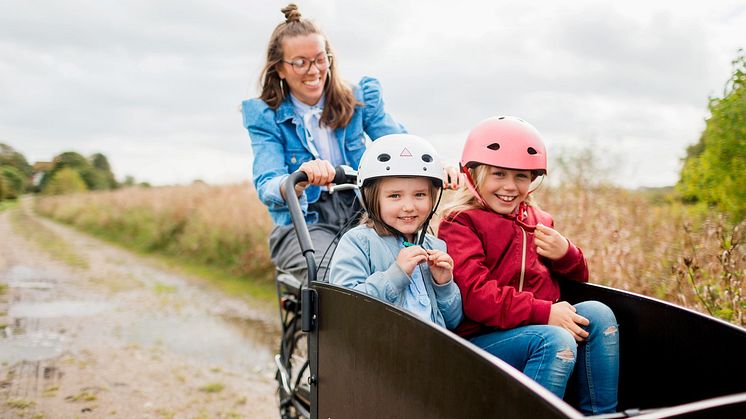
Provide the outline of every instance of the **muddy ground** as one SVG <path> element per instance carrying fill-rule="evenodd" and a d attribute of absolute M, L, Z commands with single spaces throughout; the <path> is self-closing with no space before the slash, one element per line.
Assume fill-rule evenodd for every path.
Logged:
<path fill-rule="evenodd" d="M 273 356 L 279 322 L 269 304 L 228 297 L 193 278 L 178 275 L 152 261 L 33 215 L 25 206 L 0 213 L 0 418 L 276 418 Z M 12 211 L 23 211 L 43 228 L 54 232 L 75 255 L 75 262 L 52 257 L 33 240 L 19 234 L 11 221 Z"/>

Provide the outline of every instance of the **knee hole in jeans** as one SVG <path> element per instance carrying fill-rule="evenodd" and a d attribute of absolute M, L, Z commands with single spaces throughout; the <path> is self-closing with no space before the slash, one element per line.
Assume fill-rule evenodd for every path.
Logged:
<path fill-rule="evenodd" d="M 556 357 L 564 361 L 573 361 L 575 360 L 575 356 L 574 352 L 570 349 L 564 349 L 557 352 Z"/>

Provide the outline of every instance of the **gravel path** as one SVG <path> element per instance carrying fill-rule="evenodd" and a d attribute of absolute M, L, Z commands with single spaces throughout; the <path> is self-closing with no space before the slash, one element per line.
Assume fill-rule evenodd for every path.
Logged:
<path fill-rule="evenodd" d="M 0 213 L 0 418 L 240 418 L 276 418 L 274 371 L 272 357 L 278 332 L 276 315 L 267 304 L 250 304 L 244 300 L 227 297 L 192 278 L 182 277 L 151 261 L 31 214 L 26 201 L 22 207 Z M 10 219 L 21 216 L 25 222 L 54 233 L 76 257 L 65 262 L 52 257 L 34 241 L 20 235 Z"/>

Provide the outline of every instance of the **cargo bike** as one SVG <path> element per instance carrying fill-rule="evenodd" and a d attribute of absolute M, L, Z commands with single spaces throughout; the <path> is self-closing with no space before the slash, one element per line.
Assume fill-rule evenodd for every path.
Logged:
<path fill-rule="evenodd" d="M 529 418 L 565 419 L 585 417 L 573 407 L 573 399 L 562 400 L 505 363 L 450 331 L 419 319 L 401 309 L 362 293 L 318 280 L 314 247 L 297 197 L 289 193 L 287 200 L 296 233 L 307 264 L 307 279 L 300 280 L 287 273 L 277 271 L 276 278 L 282 334 L 279 352 L 276 356 L 280 418 Z M 620 327 L 620 367 L 618 413 L 593 416 L 597 418 L 746 418 L 746 330 L 720 320 L 656 299 L 599 285 L 566 281 L 561 283 L 562 298 L 572 304 L 587 300 L 600 300 L 614 311 Z M 337 168 L 336 188 L 355 189 L 355 172 L 348 168 Z M 284 190 L 292 190 L 296 184 L 307 180 L 304 172 L 293 172 L 286 181 Z"/>

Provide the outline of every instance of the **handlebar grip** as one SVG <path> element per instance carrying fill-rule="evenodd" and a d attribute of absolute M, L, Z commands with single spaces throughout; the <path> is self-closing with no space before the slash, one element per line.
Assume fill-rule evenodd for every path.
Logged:
<path fill-rule="evenodd" d="M 336 166 L 335 169 L 335 176 L 333 182 L 335 184 L 339 184 L 348 183 L 348 175 L 346 172 L 344 167 L 340 166 Z"/>
<path fill-rule="evenodd" d="M 346 165 L 335 166 L 335 175 L 333 183 L 337 185 L 348 184 L 355 185 L 357 182 L 357 171 Z"/>

